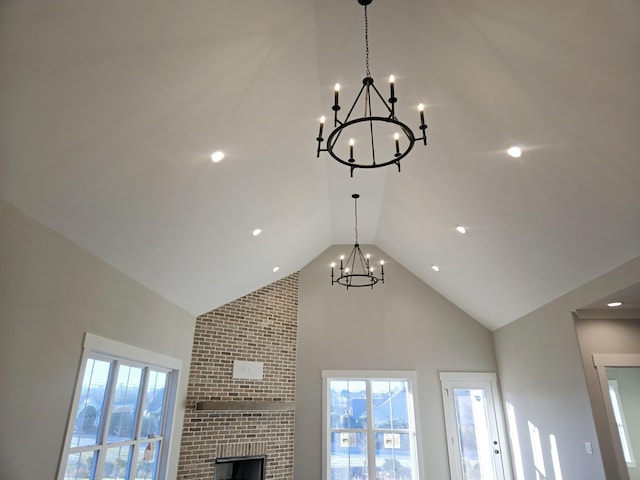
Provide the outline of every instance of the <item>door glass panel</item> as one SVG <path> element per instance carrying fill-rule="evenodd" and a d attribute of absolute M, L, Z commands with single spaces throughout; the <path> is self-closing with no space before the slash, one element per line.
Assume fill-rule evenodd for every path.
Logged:
<path fill-rule="evenodd" d="M 493 442 L 489 420 L 489 413 L 487 396 L 485 389 L 454 388 L 455 409 L 458 427 L 460 450 L 464 480 L 493 480 L 497 478 L 495 469 L 494 460 Z"/>

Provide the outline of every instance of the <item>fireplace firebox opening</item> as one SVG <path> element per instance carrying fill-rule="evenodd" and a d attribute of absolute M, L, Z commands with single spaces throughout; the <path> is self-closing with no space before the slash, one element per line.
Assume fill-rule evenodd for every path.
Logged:
<path fill-rule="evenodd" d="M 219 458 L 215 460 L 215 473 L 214 480 L 265 480 L 266 462 L 266 455 L 230 457 Z"/>

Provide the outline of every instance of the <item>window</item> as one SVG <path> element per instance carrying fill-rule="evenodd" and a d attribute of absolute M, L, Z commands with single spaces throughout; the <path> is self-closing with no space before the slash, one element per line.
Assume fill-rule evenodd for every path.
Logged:
<path fill-rule="evenodd" d="M 324 404 L 324 455 L 323 478 L 329 480 L 358 480 L 382 478 L 386 480 L 418 480 L 417 442 L 413 386 L 415 382 L 415 372 L 349 372 L 323 371 Z"/>
<path fill-rule="evenodd" d="M 91 479 L 121 479 L 154 480 L 165 476 L 169 436 L 175 402 L 175 393 L 181 361 L 88 334 L 85 337 L 83 356 L 59 474 L 58 479 L 70 480 Z"/>

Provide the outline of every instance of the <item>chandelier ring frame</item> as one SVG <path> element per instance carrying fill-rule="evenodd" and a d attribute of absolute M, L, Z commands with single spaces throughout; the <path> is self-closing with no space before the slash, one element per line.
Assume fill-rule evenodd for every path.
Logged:
<path fill-rule="evenodd" d="M 377 277 L 364 274 L 351 274 L 347 276 L 342 276 L 337 278 L 334 283 L 337 283 L 348 288 L 354 288 L 369 287 L 371 288 L 380 281 Z M 351 283 L 354 277 L 366 279 L 366 283 Z"/>
<path fill-rule="evenodd" d="M 407 156 L 413 148 L 416 141 L 416 137 L 410 127 L 404 123 L 396 119 L 390 117 L 370 116 L 358 118 L 342 123 L 333 130 L 327 139 L 326 145 L 326 149 L 321 149 L 318 151 L 326 151 L 337 161 L 349 167 L 353 170 L 355 168 L 376 168 L 394 164 L 398 165 L 398 170 L 400 170 L 400 160 Z M 344 159 L 334 151 L 334 147 L 342 132 L 349 127 L 362 122 L 368 122 L 372 123 L 379 122 L 389 123 L 398 127 L 405 135 L 409 142 L 407 146 L 401 151 L 395 154 L 393 159 L 378 163 L 371 163 L 369 164 L 359 163 L 354 159 Z"/>

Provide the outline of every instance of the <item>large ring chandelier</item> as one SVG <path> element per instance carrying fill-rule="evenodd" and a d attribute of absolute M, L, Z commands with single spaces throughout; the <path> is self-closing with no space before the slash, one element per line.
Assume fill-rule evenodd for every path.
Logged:
<path fill-rule="evenodd" d="M 384 260 L 379 261 L 380 268 L 379 273 L 370 262 L 370 255 L 362 252 L 360 248 L 358 237 L 357 200 L 360 195 L 356 193 L 351 196 L 354 200 L 355 232 L 355 243 L 349 256 L 341 255 L 339 266 L 335 263 L 331 263 L 331 285 L 338 284 L 346 287 L 347 291 L 351 287 L 372 287 L 379 282 L 384 283 Z M 339 267 L 337 274 L 334 270 Z"/>
<path fill-rule="evenodd" d="M 326 152 L 337 161 L 349 167 L 351 178 L 356 168 L 377 168 L 395 164 L 400 172 L 400 161 L 409 154 L 417 140 L 421 140 L 427 146 L 426 128 L 423 103 L 418 106 L 421 135 L 417 137 L 409 126 L 398 119 L 396 113 L 395 78 L 392 74 L 389 78 L 390 97 L 386 100 L 377 88 L 371 75 L 369 64 L 368 22 L 367 7 L 373 0 L 357 0 L 364 7 L 365 41 L 365 59 L 366 71 L 361 88 L 354 102 L 343 119 L 339 118 L 340 105 L 339 100 L 340 84 L 335 84 L 333 109 L 334 115 L 334 127 L 324 143 L 323 131 L 326 118 L 322 116 L 320 120 L 319 132 L 317 138 L 317 158 L 321 152 Z M 388 137 L 389 147 L 377 159 L 376 152 L 375 130 L 394 133 Z M 356 136 L 350 137 L 348 132 L 359 133 L 358 142 L 360 148 L 356 149 Z M 353 114 L 357 110 L 364 112 L 360 118 Z M 348 142 L 338 140 L 344 135 L 349 138 Z M 373 104 L 377 105 L 377 114 L 373 110 Z"/>

